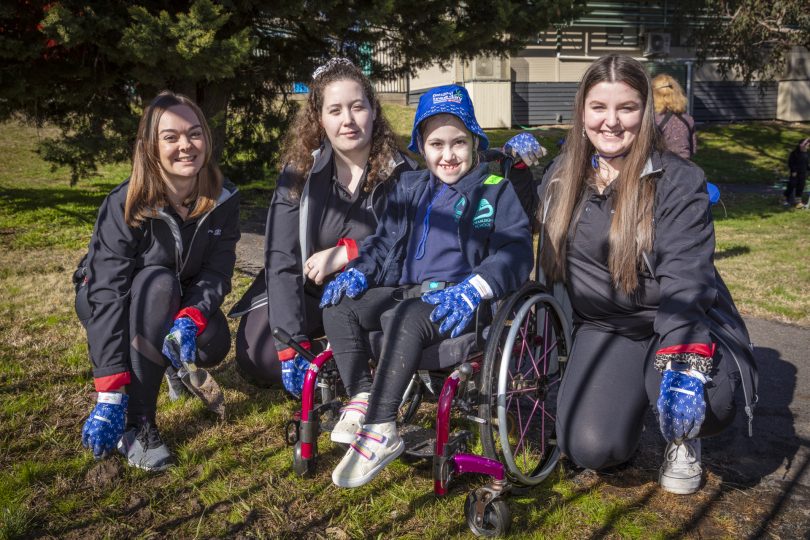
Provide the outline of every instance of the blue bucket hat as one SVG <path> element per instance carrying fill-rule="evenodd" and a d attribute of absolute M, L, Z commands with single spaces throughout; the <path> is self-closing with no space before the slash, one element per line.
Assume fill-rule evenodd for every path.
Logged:
<path fill-rule="evenodd" d="M 445 113 L 458 117 L 469 131 L 479 138 L 479 150 L 486 150 L 489 145 L 488 139 L 476 120 L 473 105 L 468 93 L 465 88 L 457 85 L 447 85 L 431 89 L 421 96 L 416 112 L 413 127 L 411 140 L 408 149 L 418 154 L 419 125 L 426 119 L 432 116 Z"/>

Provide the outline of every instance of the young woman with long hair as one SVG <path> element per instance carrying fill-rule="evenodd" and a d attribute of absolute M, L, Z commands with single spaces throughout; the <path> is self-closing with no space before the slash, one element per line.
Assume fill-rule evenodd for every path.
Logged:
<path fill-rule="evenodd" d="M 187 97 L 164 90 L 145 108 L 138 128 L 130 177 L 107 196 L 100 208 L 87 253 L 74 276 L 77 315 L 86 329 L 98 400 L 83 428 L 82 441 L 99 459 L 117 448 L 132 466 L 154 471 L 168 468 L 172 457 L 156 426 L 157 397 L 164 371 L 170 364 L 177 368 L 211 367 L 222 361 L 230 348 L 230 333 L 220 306 L 230 289 L 238 234 L 239 195 L 233 185 L 224 180 L 212 156 L 211 132 L 199 107 Z"/>
<path fill-rule="evenodd" d="M 641 63 L 627 56 L 609 55 L 596 60 L 585 73 L 576 96 L 573 123 L 562 153 L 544 179 L 537 218 L 542 222 L 541 265 L 545 280 L 570 301 L 574 328 L 573 345 L 558 397 L 557 436 L 562 452 L 578 466 L 598 470 L 627 462 L 638 447 L 646 408 L 656 402 L 661 430 L 668 444 L 659 480 L 664 490 L 686 494 L 698 490 L 701 482 L 700 438 L 717 433 L 730 424 L 735 412 L 733 395 L 742 378 L 753 375 L 747 331 L 714 264 L 714 230 L 703 170 L 666 150 L 655 125 L 651 83 Z M 733 338 L 721 341 L 716 339 L 717 318 L 724 320 Z"/>

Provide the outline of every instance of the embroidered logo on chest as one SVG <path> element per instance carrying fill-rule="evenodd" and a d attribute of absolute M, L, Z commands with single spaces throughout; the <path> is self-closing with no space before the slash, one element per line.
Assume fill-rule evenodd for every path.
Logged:
<path fill-rule="evenodd" d="M 473 222 L 473 228 L 487 228 L 492 226 L 494 213 L 494 209 L 488 200 L 487 201 L 484 197 L 479 203 Z"/>

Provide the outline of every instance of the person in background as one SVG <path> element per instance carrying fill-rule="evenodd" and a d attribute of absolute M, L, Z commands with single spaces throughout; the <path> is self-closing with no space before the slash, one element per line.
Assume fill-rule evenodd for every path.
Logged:
<path fill-rule="evenodd" d="M 162 379 L 169 362 L 176 368 L 211 367 L 222 361 L 230 349 L 230 331 L 220 307 L 230 289 L 239 232 L 239 195 L 235 187 L 223 177 L 213 158 L 210 130 L 199 107 L 187 97 L 164 90 L 144 109 L 136 136 L 130 177 L 107 196 L 100 208 L 87 253 L 74 274 L 77 314 L 86 331 L 98 400 L 82 429 L 82 443 L 99 459 L 118 449 L 132 466 L 151 471 L 160 471 L 170 466 L 171 452 L 162 440 L 156 424 L 157 399 Z"/>
<path fill-rule="evenodd" d="M 810 138 L 806 138 L 799 142 L 789 155 L 788 159 L 789 177 L 785 192 L 784 191 L 785 199 L 784 206 L 790 207 L 803 208 L 802 198 L 804 191 L 810 159 L 808 161 L 808 147 L 810 147 Z M 808 204 L 810 207 L 810 200 Z"/>
<path fill-rule="evenodd" d="M 667 148 L 674 153 L 686 159 L 691 159 L 697 150 L 697 139 L 693 118 L 686 112 L 687 104 L 687 99 L 679 83 L 671 76 L 667 74 L 660 74 L 652 80 L 656 125 L 662 134 Z"/>

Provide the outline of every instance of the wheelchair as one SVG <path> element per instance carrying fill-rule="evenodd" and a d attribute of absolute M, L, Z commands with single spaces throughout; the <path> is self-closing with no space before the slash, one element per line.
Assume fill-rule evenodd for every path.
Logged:
<path fill-rule="evenodd" d="M 431 458 L 435 495 L 445 496 L 454 478 L 466 473 L 482 474 L 492 478 L 489 483 L 470 492 L 465 501 L 465 520 L 474 534 L 487 537 L 504 535 L 512 521 L 505 497 L 514 487 L 530 487 L 539 484 L 554 470 L 560 456 L 555 433 L 557 396 L 570 348 L 571 330 L 560 305 L 541 284 L 531 281 L 497 304 L 491 324 L 481 332 L 450 338 L 423 351 L 423 368 L 414 376 L 403 397 L 398 421 L 402 432 L 413 419 L 426 394 L 431 393 L 431 380 L 443 380 L 443 385 L 437 396 L 435 436 L 412 444 L 404 432 L 407 456 Z M 312 362 L 305 376 L 300 411 L 286 424 L 286 442 L 293 447 L 293 470 L 303 478 L 312 475 L 317 465 L 317 443 L 320 432 L 328 430 L 342 404 L 338 398 L 339 379 L 330 348 L 315 356 L 298 345 L 282 329 L 276 328 L 273 335 Z M 476 427 L 483 455 L 469 453 L 474 440 L 473 429 L 451 430 L 451 418 L 454 410 Z M 317 406 L 315 400 L 319 389 L 321 395 Z M 380 335 L 368 338 L 382 340 Z"/>

